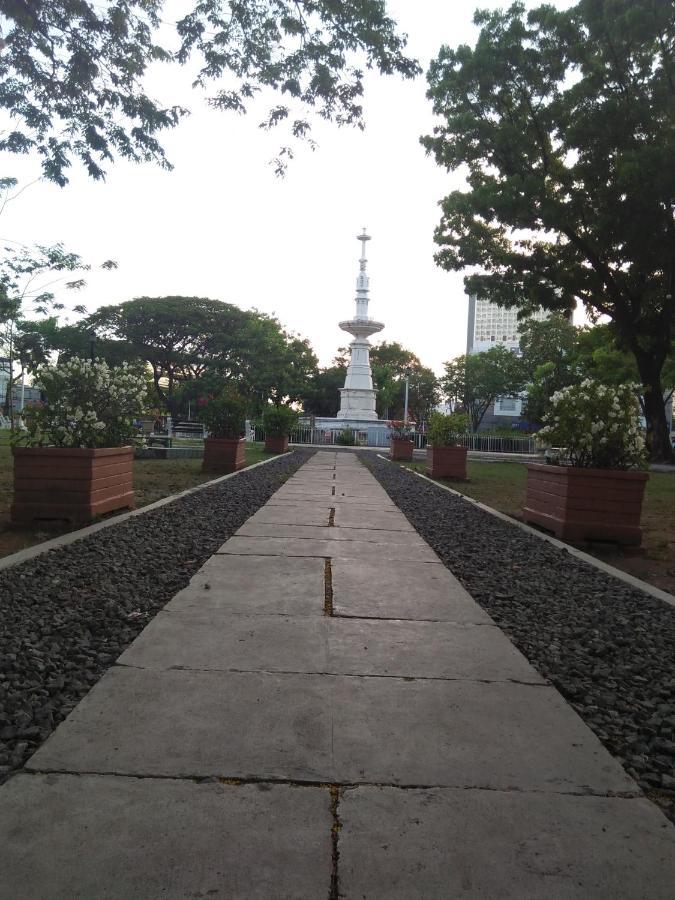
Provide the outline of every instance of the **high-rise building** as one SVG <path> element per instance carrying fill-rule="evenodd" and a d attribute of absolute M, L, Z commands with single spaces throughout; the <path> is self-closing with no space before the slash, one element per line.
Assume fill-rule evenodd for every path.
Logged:
<path fill-rule="evenodd" d="M 493 346 L 500 345 L 517 352 L 519 348 L 518 317 L 516 308 L 509 308 L 501 307 L 489 300 L 479 299 L 474 295 L 470 295 L 467 336 L 467 354 L 483 352 Z M 533 319 L 544 320 L 549 314 L 546 310 L 541 309 L 531 315 Z"/>
<path fill-rule="evenodd" d="M 470 295 L 467 335 L 467 354 L 484 352 L 499 344 L 514 352 L 519 353 L 518 311 L 516 308 L 501 307 L 491 301 L 478 298 L 474 295 Z M 491 427 L 495 425 L 516 425 L 520 420 L 523 409 L 523 398 L 510 397 L 497 399 L 487 412 L 483 420 L 482 427 Z M 541 321 L 549 316 L 548 311 L 539 309 L 529 317 Z"/>

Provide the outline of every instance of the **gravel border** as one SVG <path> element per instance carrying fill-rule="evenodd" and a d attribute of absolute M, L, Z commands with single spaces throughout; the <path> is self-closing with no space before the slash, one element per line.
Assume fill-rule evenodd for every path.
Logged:
<path fill-rule="evenodd" d="M 555 686 L 646 793 L 675 823 L 675 608 L 578 559 L 569 552 L 492 515 L 466 499 L 453 494 L 380 457 L 361 455 L 362 461 L 425 540 L 483 608 L 507 634 L 535 668 Z"/>
<path fill-rule="evenodd" d="M 243 469 L 234 478 L 208 483 L 167 503 L 161 501 L 57 549 L 53 549 L 0 571 L 0 783 L 28 759 L 155 615 L 236 530 L 315 452 L 296 450 L 261 466 Z"/>

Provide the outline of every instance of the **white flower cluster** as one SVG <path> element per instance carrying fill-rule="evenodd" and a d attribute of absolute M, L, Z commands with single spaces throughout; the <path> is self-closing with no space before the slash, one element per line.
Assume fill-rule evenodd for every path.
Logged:
<path fill-rule="evenodd" d="M 571 385 L 553 394 L 551 398 L 552 410 L 546 418 L 546 425 L 538 433 L 538 439 L 555 446 L 565 447 L 572 465 L 583 467 L 627 469 L 645 464 L 645 444 L 639 423 L 638 385 L 627 384 L 612 388 L 588 378 L 577 385 Z"/>
<path fill-rule="evenodd" d="M 69 447 L 87 447 L 120 446 L 132 442 L 136 436 L 132 420 L 142 414 L 145 405 L 146 385 L 144 378 L 130 369 L 127 364 L 112 369 L 102 360 L 91 361 L 78 358 L 73 358 L 63 363 L 44 366 L 38 374 L 38 384 L 44 392 L 47 402 L 42 406 L 27 409 L 25 416 L 29 446 L 46 445 Z"/>

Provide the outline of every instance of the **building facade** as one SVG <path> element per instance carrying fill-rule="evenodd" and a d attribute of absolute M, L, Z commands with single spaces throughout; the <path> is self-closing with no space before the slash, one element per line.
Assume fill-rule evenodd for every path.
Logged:
<path fill-rule="evenodd" d="M 488 300 L 480 299 L 473 295 L 469 295 L 469 303 L 467 337 L 467 354 L 484 352 L 495 346 L 501 345 L 516 353 L 520 353 L 518 309 L 514 308 L 504 308 Z M 497 427 L 517 427 L 526 425 L 522 417 L 524 398 L 499 398 L 487 411 L 481 425 L 481 429 Z M 529 317 L 540 321 L 546 319 L 549 314 L 546 310 L 540 309 Z"/>

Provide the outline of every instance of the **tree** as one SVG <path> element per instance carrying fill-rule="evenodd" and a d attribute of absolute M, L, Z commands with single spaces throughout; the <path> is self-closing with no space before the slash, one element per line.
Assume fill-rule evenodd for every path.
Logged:
<path fill-rule="evenodd" d="M 10 113 L 14 125 L 0 137 L 0 150 L 21 153 L 35 152 L 42 157 L 43 176 L 63 186 L 68 181 L 66 171 L 74 158 L 81 161 L 93 179 L 104 177 L 104 166 L 117 155 L 135 160 L 153 161 L 170 168 L 157 137 L 162 130 L 175 126 L 187 110 L 157 102 L 145 92 L 142 81 L 149 64 L 159 62 L 198 63 L 197 86 L 216 85 L 209 102 L 215 108 L 243 113 L 261 88 L 280 94 L 285 100 L 269 109 L 263 124 L 268 128 L 288 119 L 293 137 L 306 137 L 310 127 L 304 112 L 314 108 L 321 117 L 341 123 L 362 125 L 363 71 L 358 62 L 387 74 L 397 72 L 408 78 L 419 72 L 417 64 L 403 55 L 405 38 L 398 35 L 382 0 L 342 3 L 326 0 L 199 0 L 175 25 L 176 49 L 167 49 L 158 42 L 161 24 L 170 40 L 167 23 L 162 23 L 163 0 L 30 0 L 6 0 L 2 4 L 2 52 L 0 56 L 0 107 Z M 280 153 L 278 166 L 292 153 L 287 146 Z"/>
<path fill-rule="evenodd" d="M 60 313 L 65 305 L 57 300 L 55 290 L 57 284 L 68 290 L 76 290 L 85 286 L 86 281 L 80 277 L 67 281 L 68 273 L 87 271 L 91 268 L 76 254 L 65 250 L 61 243 L 51 245 L 23 246 L 5 246 L 0 261 L 0 353 L 8 359 L 9 378 L 5 397 L 1 401 L 13 424 L 12 388 L 19 375 L 15 373 L 14 366 L 18 358 L 22 368 L 29 368 L 30 358 L 29 354 L 30 342 L 26 339 L 28 324 L 26 316 L 30 314 L 47 316 L 51 313 Z M 101 264 L 104 269 L 114 268 L 116 264 L 111 259 Z M 77 312 L 84 312 L 84 307 L 74 307 Z"/>
<path fill-rule="evenodd" d="M 454 360 L 445 363 L 445 376 L 441 378 L 441 385 L 450 401 L 459 403 L 469 416 L 473 432 L 477 431 L 487 410 L 494 401 L 500 398 L 517 397 L 523 389 L 525 380 L 522 364 L 517 355 L 500 344 L 484 352 L 461 356 Z"/>
<path fill-rule="evenodd" d="M 567 319 L 560 315 L 554 314 L 543 320 L 528 318 L 519 327 L 519 342 L 522 355 L 523 374 L 528 383 L 526 390 L 525 415 L 530 422 L 541 424 L 550 407 L 552 395 L 557 391 L 571 384 L 576 380 L 578 331 Z"/>
<path fill-rule="evenodd" d="M 113 306 L 102 307 L 82 323 L 85 328 L 93 330 L 112 352 L 115 342 L 121 342 L 123 351 L 146 361 L 151 368 L 157 399 L 175 416 L 193 396 L 190 390 L 179 392 L 179 386 L 196 380 L 199 392 L 218 393 L 226 382 L 237 380 L 240 389 L 253 397 L 260 406 L 269 400 L 281 402 L 299 396 L 303 377 L 315 367 L 316 360 L 307 342 L 284 332 L 277 320 L 256 311 L 245 311 L 231 304 L 206 298 L 176 296 L 160 298 L 144 297 Z"/>
<path fill-rule="evenodd" d="M 673 113 L 675 98 L 675 23 L 670 5 L 656 0 L 583 0 L 563 11 L 546 4 L 525 14 L 523 3 L 515 3 L 507 11 L 477 12 L 474 21 L 482 28 L 475 47 L 442 48 L 428 73 L 429 96 L 442 123 L 422 142 L 439 164 L 451 171 L 467 167 L 468 190 L 451 192 L 442 202 L 442 220 L 436 231 L 437 262 L 449 270 L 476 267 L 465 280 L 468 291 L 508 306 L 567 310 L 579 299 L 594 320 L 603 315 L 613 322 L 621 341 L 635 357 L 643 392 L 652 460 L 673 459 L 664 415 L 662 369 L 672 347 L 675 283 L 675 136 Z"/>
<path fill-rule="evenodd" d="M 303 409 L 306 414 L 322 417 L 335 417 L 339 409 L 340 397 L 339 391 L 344 385 L 346 370 L 346 366 L 334 365 L 319 370 L 308 379 L 300 398 L 303 402 Z"/>

